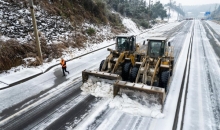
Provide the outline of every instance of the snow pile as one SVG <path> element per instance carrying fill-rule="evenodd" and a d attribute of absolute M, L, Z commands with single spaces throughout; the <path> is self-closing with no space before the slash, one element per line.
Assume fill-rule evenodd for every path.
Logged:
<path fill-rule="evenodd" d="M 169 20 L 172 22 L 178 20 L 178 14 L 175 10 L 171 9 L 170 10 L 170 16 Z"/>
<path fill-rule="evenodd" d="M 132 115 L 145 116 L 149 116 L 155 118 L 163 118 L 164 116 L 160 111 L 162 106 L 158 104 L 160 104 L 158 100 L 158 96 L 156 95 L 151 94 L 147 94 L 143 92 L 134 91 L 121 89 L 120 92 L 121 94 L 122 92 L 122 96 L 116 96 L 114 99 L 113 96 L 113 81 L 103 79 L 95 78 L 91 76 L 92 77 L 89 77 L 88 81 L 84 83 L 81 87 L 81 89 L 84 93 L 88 93 L 95 96 L 96 97 L 102 97 L 113 98 L 112 100 L 109 104 L 109 107 L 112 108 L 118 109 L 121 111 L 132 114 Z"/>
<path fill-rule="evenodd" d="M 123 92 L 121 98 L 120 96 L 116 96 L 110 103 L 109 105 L 111 108 L 115 108 L 121 110 L 121 111 L 129 113 L 133 115 L 145 116 L 149 116 L 155 118 L 163 118 L 164 116 L 165 115 L 160 112 L 161 108 L 161 104 L 160 106 L 158 101 L 157 103 L 157 99 L 156 95 L 148 94 L 141 92 L 133 91 L 130 96 L 129 94 Z"/>
<path fill-rule="evenodd" d="M 137 27 L 136 23 L 135 23 L 129 18 L 123 18 L 122 22 L 124 26 L 128 29 L 128 33 L 132 35 L 135 35 L 141 33 L 141 30 Z"/>
<path fill-rule="evenodd" d="M 183 19 L 183 17 L 180 13 L 179 15 L 178 12 L 177 12 L 173 9 L 171 7 L 170 11 L 170 15 L 169 22 L 172 22 Z M 169 7 L 165 7 L 165 8 L 167 11 L 168 14 L 169 12 Z M 169 19 L 167 18 L 163 19 L 167 21 Z"/>
<path fill-rule="evenodd" d="M 86 93 L 88 93 L 96 97 L 107 97 L 112 98 L 113 96 L 113 86 L 111 85 L 113 82 L 113 81 L 101 79 L 96 78 L 91 76 L 88 80 L 88 81 L 84 83 L 81 87 L 81 90 Z"/>

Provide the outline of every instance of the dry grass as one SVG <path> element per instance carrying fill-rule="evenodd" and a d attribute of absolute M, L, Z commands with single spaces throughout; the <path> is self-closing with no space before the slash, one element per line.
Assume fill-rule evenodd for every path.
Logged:
<path fill-rule="evenodd" d="M 18 66 L 23 64 L 27 65 L 28 66 L 36 66 L 40 65 L 39 59 L 37 56 L 37 54 L 36 45 L 34 41 L 30 41 L 29 43 L 25 43 L 21 44 L 17 41 L 13 39 L 6 41 L 0 41 L 0 72 L 11 69 L 13 67 Z M 73 37 L 67 40 L 67 41 L 56 44 L 47 44 L 46 40 L 45 39 L 41 37 L 40 39 L 42 55 L 45 62 L 49 62 L 53 59 L 56 58 L 56 59 L 61 57 L 64 50 L 65 49 L 69 47 L 76 48 L 80 48 L 84 47 L 83 43 L 87 40 L 86 39 L 84 36 L 80 35 L 75 38 Z M 34 61 L 30 61 L 26 64 L 25 63 L 23 59 L 30 57 L 35 58 L 35 60 Z"/>
<path fill-rule="evenodd" d="M 24 45 L 20 45 L 18 42 L 18 41 L 13 40 L 9 40 L 5 42 L 4 41 L 0 41 L 0 71 L 5 70 L 7 70 L 11 68 L 12 67 L 17 66 L 23 63 L 22 59 L 24 58 L 27 52 L 27 51 L 32 50 L 32 47 L 29 45 L 28 44 Z"/>
<path fill-rule="evenodd" d="M 106 9 L 104 8 L 104 4 L 100 1 L 96 4 L 94 0 L 78 0 L 80 1 L 61 0 L 63 1 L 58 0 L 51 4 L 47 0 L 43 1 L 39 0 L 34 0 L 34 4 L 39 5 L 51 15 L 59 15 L 70 20 L 74 24 L 73 26 L 81 25 L 83 21 L 88 21 L 93 23 L 102 25 L 108 23 L 113 27 L 112 31 L 117 34 L 124 31 L 123 25 L 121 27 L 121 22 L 119 16 L 110 13 L 106 13 Z M 37 56 L 35 41 L 31 41 L 22 44 L 15 40 L 9 40 L 7 41 L 0 41 L 0 72 L 11 69 L 13 67 L 18 66 L 23 64 L 27 66 L 38 66 L 40 62 Z M 64 50 L 69 47 L 76 48 L 84 48 L 84 43 L 88 41 L 91 43 L 98 43 L 104 40 L 101 36 L 92 35 L 89 37 L 86 36 L 86 30 L 77 29 L 74 31 L 79 32 L 75 35 L 74 35 L 68 39 L 57 44 L 47 44 L 47 39 L 40 37 L 41 48 L 44 62 L 49 62 L 55 58 L 60 58 Z M 30 60 L 27 63 L 22 59 L 31 57 L 35 59 L 34 61 Z M 25 0 L 20 0 L 24 3 L 25 7 L 28 7 L 28 2 Z M 16 4 L 18 0 L 8 0 L 8 1 Z M 91 4 L 84 5 L 89 1 Z M 86 8 L 88 5 L 91 8 Z"/>

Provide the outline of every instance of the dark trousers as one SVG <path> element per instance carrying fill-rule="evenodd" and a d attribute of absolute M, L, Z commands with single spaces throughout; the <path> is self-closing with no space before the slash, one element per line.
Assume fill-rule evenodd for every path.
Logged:
<path fill-rule="evenodd" d="M 62 67 L 63 73 L 64 76 L 66 71 L 69 75 L 69 71 L 66 70 L 66 67 Z"/>

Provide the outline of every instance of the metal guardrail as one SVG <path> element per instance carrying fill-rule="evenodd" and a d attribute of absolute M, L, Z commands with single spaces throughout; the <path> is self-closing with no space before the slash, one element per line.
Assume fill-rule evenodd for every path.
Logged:
<path fill-rule="evenodd" d="M 183 78 L 181 84 L 181 88 L 179 94 L 177 106 L 174 120 L 173 127 L 172 129 L 175 130 L 177 129 L 179 120 L 179 115 L 182 114 L 181 124 L 180 129 L 182 130 L 183 128 L 184 117 L 186 104 L 186 101 L 188 89 L 190 67 L 191 61 L 192 49 L 194 33 L 194 27 L 195 23 L 193 23 L 193 27 L 190 39 L 190 42 L 187 55 L 187 62 L 184 69 L 184 73 Z M 181 103 L 181 101 L 183 94 L 185 83 L 186 80 L 186 86 L 183 105 L 183 109 L 182 113 L 180 113 Z"/>
<path fill-rule="evenodd" d="M 56 63 L 58 64 L 55 64 L 46 69 L 44 72 L 41 72 L 32 76 L 29 77 L 13 83 L 12 84 L 8 84 L 8 86 L 1 88 L 0 89 L 1 90 L 3 90 L 11 87 L 15 85 L 19 84 L 23 82 L 25 82 L 42 74 L 48 71 L 54 67 L 60 65 L 60 63 Z M 80 55 L 71 59 L 67 60 L 68 61 L 66 62 L 71 61 L 73 60 L 81 57 L 92 53 L 106 48 L 111 46 L 115 44 L 115 43 L 108 45 L 98 49 L 92 51 L 85 54 Z"/>

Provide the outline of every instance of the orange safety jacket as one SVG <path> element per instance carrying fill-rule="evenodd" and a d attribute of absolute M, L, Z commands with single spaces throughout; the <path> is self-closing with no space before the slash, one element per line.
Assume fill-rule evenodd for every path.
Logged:
<path fill-rule="evenodd" d="M 61 63 L 60 63 L 64 69 L 66 66 L 66 61 L 65 60 L 61 60 Z"/>

